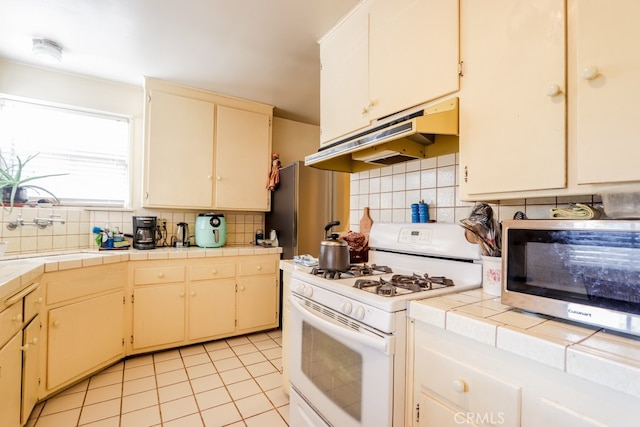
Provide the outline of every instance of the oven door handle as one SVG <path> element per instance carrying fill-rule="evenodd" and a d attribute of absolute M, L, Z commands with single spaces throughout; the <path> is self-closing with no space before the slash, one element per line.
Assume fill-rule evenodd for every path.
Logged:
<path fill-rule="evenodd" d="M 388 345 L 388 341 L 394 337 L 384 338 L 385 337 L 376 338 L 360 333 L 356 332 L 352 329 L 339 326 L 316 316 L 294 297 L 291 295 L 290 300 L 291 306 L 298 311 L 305 321 L 320 329 L 328 331 L 350 342 L 356 342 L 370 348 L 389 355 L 393 345 Z"/>

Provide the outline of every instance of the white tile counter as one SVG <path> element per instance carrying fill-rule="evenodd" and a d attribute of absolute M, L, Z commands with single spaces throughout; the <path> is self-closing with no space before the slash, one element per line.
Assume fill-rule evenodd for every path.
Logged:
<path fill-rule="evenodd" d="M 608 332 L 593 326 L 575 324 L 548 316 L 523 312 L 500 303 L 500 298 L 483 293 L 481 289 L 477 289 L 443 296 L 410 302 L 408 309 L 408 317 L 485 344 L 552 367 L 601 385 L 635 396 L 640 398 L 640 338 Z"/>
<path fill-rule="evenodd" d="M 175 249 L 171 247 L 148 250 L 89 250 L 74 252 L 56 252 L 4 257 L 0 259 L 0 300 L 16 293 L 26 286 L 36 277 L 43 273 L 119 262 L 147 260 L 198 258 L 251 255 L 274 254 L 283 252 L 281 247 L 266 248 L 254 246 L 226 246 L 219 248 L 205 248 L 195 247 Z"/>

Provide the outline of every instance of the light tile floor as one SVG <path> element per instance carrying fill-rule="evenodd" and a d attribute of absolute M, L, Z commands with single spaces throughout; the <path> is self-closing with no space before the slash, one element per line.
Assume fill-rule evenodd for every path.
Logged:
<path fill-rule="evenodd" d="M 80 426 L 103 427 L 183 427 L 238 426 L 279 427 L 288 425 L 289 399 L 281 387 L 281 330 L 266 332 L 208 342 L 129 358 L 114 365 L 37 405 L 26 427 L 71 427 Z"/>

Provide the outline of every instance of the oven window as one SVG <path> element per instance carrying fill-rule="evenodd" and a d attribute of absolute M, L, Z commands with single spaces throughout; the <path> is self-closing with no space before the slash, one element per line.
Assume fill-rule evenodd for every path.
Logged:
<path fill-rule="evenodd" d="M 552 230 L 535 230 L 509 229 L 508 234 L 507 281 L 508 290 L 588 305 L 614 309 L 630 313 L 640 314 L 640 262 L 640 233 L 618 231 Z"/>
<path fill-rule="evenodd" d="M 337 341 L 330 336 L 303 321 L 302 326 L 302 344 L 301 367 L 304 374 L 325 396 L 355 419 L 361 421 L 362 396 L 362 366 L 363 362 L 361 354 Z"/>

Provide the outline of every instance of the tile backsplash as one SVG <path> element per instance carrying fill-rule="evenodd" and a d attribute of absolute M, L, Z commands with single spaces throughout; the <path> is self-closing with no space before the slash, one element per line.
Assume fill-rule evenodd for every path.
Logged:
<path fill-rule="evenodd" d="M 363 172 L 351 174 L 350 205 L 350 228 L 355 231 L 359 230 L 359 222 L 365 207 L 369 207 L 373 221 L 398 223 L 411 222 L 411 204 L 422 200 L 428 204 L 429 218 L 441 222 L 457 223 L 460 219 L 468 217 L 475 203 L 460 201 L 458 165 L 458 152 L 437 157 L 413 161 Z M 511 219 L 517 211 L 522 211 L 531 219 L 550 218 L 550 208 L 567 207 L 572 203 L 581 203 L 598 206 L 601 202 L 600 196 L 594 195 L 534 198 L 500 201 L 492 206 L 499 219 Z"/>
<path fill-rule="evenodd" d="M 10 212 L 0 209 L 1 215 L 0 240 L 9 242 L 6 255 L 27 254 L 47 252 L 96 248 L 95 236 L 92 232 L 93 226 L 117 228 L 124 233 L 133 234 L 132 216 L 156 216 L 160 225 L 166 220 L 166 242 L 170 245 L 178 222 L 186 222 L 189 226 L 189 231 L 192 236 L 195 232 L 195 221 L 200 211 L 182 211 L 178 212 L 155 210 L 93 210 L 85 208 L 55 207 L 51 208 L 31 207 L 19 207 Z M 255 229 L 264 229 L 264 214 L 251 212 L 224 212 L 227 222 L 227 245 L 247 244 L 254 240 Z M 35 218 L 48 218 L 50 214 L 58 216 L 65 223 L 55 222 L 50 226 L 42 229 L 32 224 Z M 7 229 L 8 223 L 16 220 L 20 213 L 26 225 L 12 230 Z M 193 236 L 190 240 L 195 243 Z"/>

